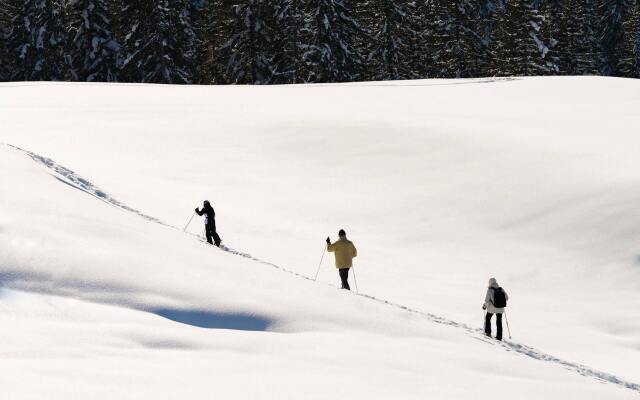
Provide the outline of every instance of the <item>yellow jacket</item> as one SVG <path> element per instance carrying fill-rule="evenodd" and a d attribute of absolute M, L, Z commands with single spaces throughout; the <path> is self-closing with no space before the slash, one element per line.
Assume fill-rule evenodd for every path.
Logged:
<path fill-rule="evenodd" d="M 338 269 L 351 268 L 352 266 L 352 259 L 357 256 L 357 251 L 353 243 L 345 238 L 340 238 L 337 242 L 328 245 L 327 250 L 335 253 L 335 264 Z"/>

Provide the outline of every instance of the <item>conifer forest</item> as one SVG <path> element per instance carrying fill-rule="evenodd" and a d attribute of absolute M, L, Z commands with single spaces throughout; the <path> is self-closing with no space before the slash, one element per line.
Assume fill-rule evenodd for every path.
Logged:
<path fill-rule="evenodd" d="M 191 84 L 270 84 L 313 83 L 432 78 L 457 78 L 547 75 L 595 75 L 640 78 L 640 0 L 245 0 L 0 0 L 0 81 L 68 81 Z"/>

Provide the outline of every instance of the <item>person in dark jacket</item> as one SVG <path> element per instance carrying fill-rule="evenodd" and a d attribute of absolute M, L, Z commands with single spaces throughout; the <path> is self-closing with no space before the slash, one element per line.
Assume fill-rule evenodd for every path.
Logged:
<path fill-rule="evenodd" d="M 197 208 L 196 207 L 195 212 L 200 216 L 205 216 L 204 220 L 206 236 L 208 243 L 214 244 L 220 248 L 221 240 L 219 236 L 216 231 L 215 216 L 215 212 L 208 200 L 204 200 L 202 211 Z"/>

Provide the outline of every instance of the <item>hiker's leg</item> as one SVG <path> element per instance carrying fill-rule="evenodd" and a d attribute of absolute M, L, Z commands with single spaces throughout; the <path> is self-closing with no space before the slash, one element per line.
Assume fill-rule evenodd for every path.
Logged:
<path fill-rule="evenodd" d="M 214 220 L 211 224 L 212 237 L 215 244 L 215 245 L 219 247 L 221 242 L 221 239 L 217 233 L 215 222 Z"/>
<path fill-rule="evenodd" d="M 498 340 L 502 340 L 502 335 L 503 331 L 502 326 L 502 315 L 503 314 L 499 313 L 495 315 L 497 319 L 496 321 L 497 327 L 497 334 L 496 339 Z"/>
<path fill-rule="evenodd" d="M 207 224 L 208 225 L 205 225 L 206 238 L 208 243 L 211 244 L 213 244 L 211 227 Z"/>
<path fill-rule="evenodd" d="M 491 337 L 491 319 L 493 315 L 494 314 L 487 312 L 485 318 L 485 335 Z"/>
<path fill-rule="evenodd" d="M 215 245 L 219 247 L 221 243 L 221 239 L 215 230 L 214 230 L 212 234 Z"/>
<path fill-rule="evenodd" d="M 349 269 L 347 268 L 342 268 L 344 269 L 339 269 L 339 272 L 342 283 L 342 288 L 348 290 L 350 290 L 350 285 L 349 287 L 348 279 Z"/>

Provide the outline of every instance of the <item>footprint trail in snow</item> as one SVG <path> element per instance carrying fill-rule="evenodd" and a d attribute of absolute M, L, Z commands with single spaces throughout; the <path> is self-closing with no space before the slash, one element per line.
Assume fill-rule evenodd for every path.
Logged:
<path fill-rule="evenodd" d="M 473 338 L 501 348 L 505 350 L 529 357 L 533 359 L 554 364 L 589 378 L 595 379 L 604 383 L 608 383 L 640 393 L 640 384 L 625 380 L 612 374 L 597 370 L 581 364 L 564 360 L 525 345 L 510 341 L 499 342 L 485 337 L 483 331 L 455 321 L 408 307 L 403 305 L 362 293 L 351 292 L 355 295 L 415 314 L 422 316 L 433 322 L 463 330 Z M 51 175 L 63 183 L 82 191 L 106 203 L 137 215 L 140 217 L 163 226 L 182 231 L 182 229 L 146 214 L 119 201 L 86 179 L 65 167 L 48 158 L 9 144 L 5 145 L 28 156 L 36 162 L 51 170 Z M 307 276 L 287 269 L 280 266 L 257 258 L 226 246 L 222 245 L 220 249 L 235 255 L 243 257 L 310 281 L 315 281 Z M 205 240 L 200 236 L 192 233 L 184 232 L 203 242 Z"/>

